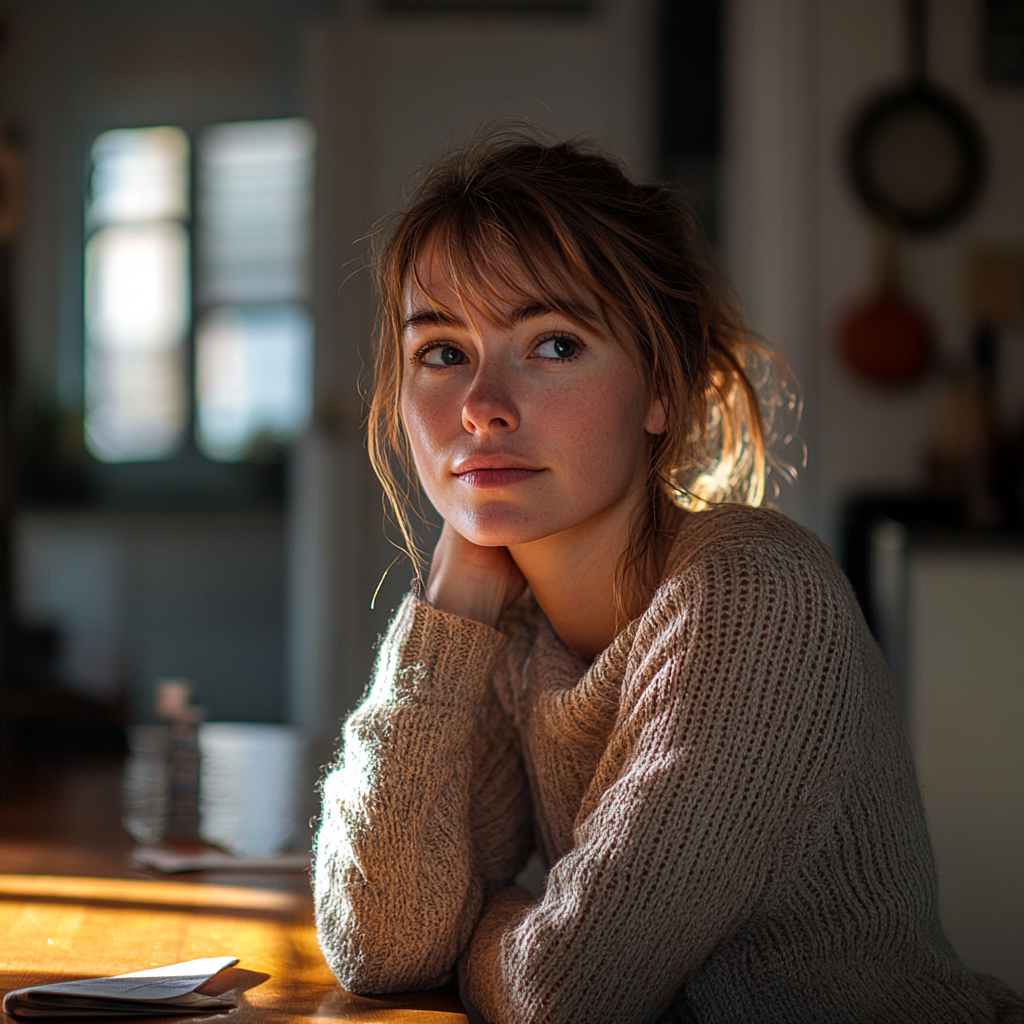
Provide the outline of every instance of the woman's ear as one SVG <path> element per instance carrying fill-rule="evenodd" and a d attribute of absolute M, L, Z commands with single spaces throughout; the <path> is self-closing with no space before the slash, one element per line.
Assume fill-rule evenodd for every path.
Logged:
<path fill-rule="evenodd" d="M 644 427 L 646 432 L 653 435 L 657 435 L 663 433 L 667 428 L 667 416 L 664 402 L 661 397 L 656 397 L 651 402 L 645 422 Z"/>

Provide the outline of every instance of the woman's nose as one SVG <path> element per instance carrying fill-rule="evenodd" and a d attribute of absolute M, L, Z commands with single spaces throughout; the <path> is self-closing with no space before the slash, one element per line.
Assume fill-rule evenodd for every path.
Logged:
<path fill-rule="evenodd" d="M 481 365 L 475 375 L 470 389 L 463 403 L 462 416 L 463 427 L 470 433 L 494 431 L 512 431 L 518 429 L 520 418 L 509 376 L 499 367 Z"/>

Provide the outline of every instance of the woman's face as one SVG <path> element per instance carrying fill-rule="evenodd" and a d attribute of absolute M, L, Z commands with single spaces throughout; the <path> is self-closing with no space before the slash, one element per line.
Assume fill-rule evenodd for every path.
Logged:
<path fill-rule="evenodd" d="M 403 371 L 401 413 L 422 485 L 437 511 L 465 538 L 484 547 L 523 544 L 566 531 L 613 513 L 631 512 L 643 488 L 648 436 L 665 430 L 663 404 L 649 401 L 642 374 L 625 349 L 632 341 L 616 337 L 608 326 L 588 328 L 528 297 L 499 307 L 504 324 L 495 324 L 482 310 L 464 305 L 450 283 L 428 256 L 420 266 L 424 285 L 444 309 L 431 304 L 413 284 L 404 295 Z"/>

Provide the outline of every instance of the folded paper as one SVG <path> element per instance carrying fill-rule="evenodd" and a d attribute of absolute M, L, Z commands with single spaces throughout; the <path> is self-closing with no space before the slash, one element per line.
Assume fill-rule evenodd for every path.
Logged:
<path fill-rule="evenodd" d="M 196 990 L 220 972 L 237 964 L 239 958 L 226 956 L 199 959 L 112 977 L 95 978 L 31 987 L 9 992 L 3 999 L 3 1012 L 21 1017 L 178 1015 L 228 1009 L 234 1006 L 234 993 L 229 991 L 211 995 Z"/>

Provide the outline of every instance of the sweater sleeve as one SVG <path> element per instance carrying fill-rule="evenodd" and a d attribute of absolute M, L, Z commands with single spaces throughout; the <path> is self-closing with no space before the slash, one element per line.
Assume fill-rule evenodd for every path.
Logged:
<path fill-rule="evenodd" d="M 497 895 L 485 909 L 459 972 L 463 991 L 490 1024 L 654 1021 L 716 946 L 733 936 L 788 867 L 805 823 L 828 794 L 849 716 L 849 668 L 853 650 L 851 612 L 836 571 L 792 564 L 788 552 L 736 544 L 707 554 L 663 587 L 638 626 L 615 728 L 575 822 L 573 848 L 552 866 L 540 901 L 513 887 Z"/>
<path fill-rule="evenodd" d="M 447 980 L 474 927 L 485 898 L 506 885 L 520 869 L 532 845 L 530 801 L 517 740 L 495 696 L 489 677 L 507 640 L 499 631 L 437 610 L 409 595 L 398 611 L 381 646 L 372 684 L 364 701 L 345 723 L 340 761 L 324 780 L 322 815 L 316 842 L 313 885 L 318 937 L 328 962 L 344 988 L 366 994 L 430 988 Z"/>

